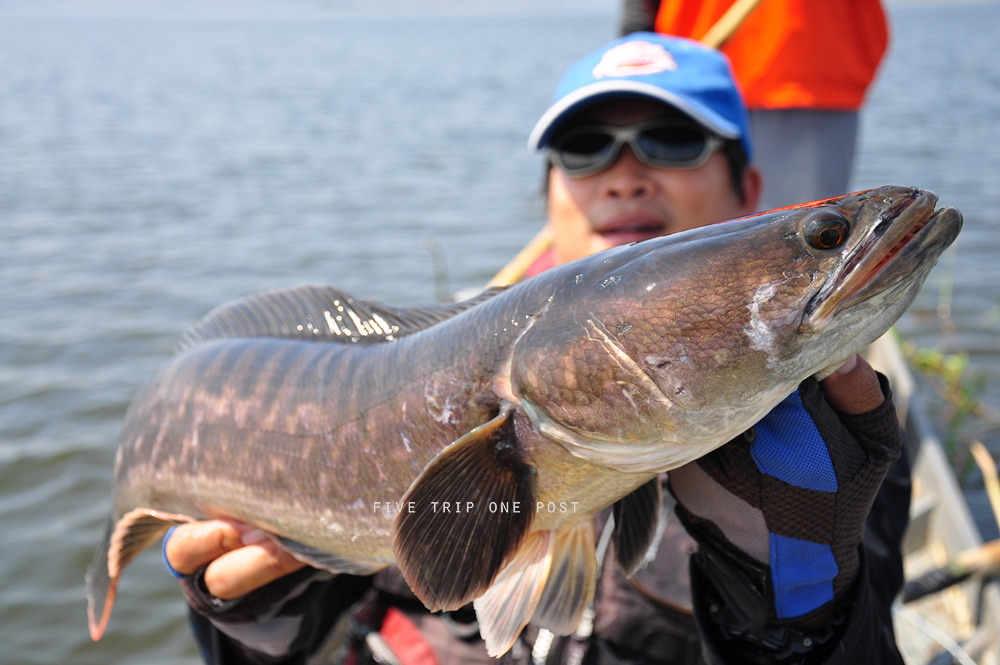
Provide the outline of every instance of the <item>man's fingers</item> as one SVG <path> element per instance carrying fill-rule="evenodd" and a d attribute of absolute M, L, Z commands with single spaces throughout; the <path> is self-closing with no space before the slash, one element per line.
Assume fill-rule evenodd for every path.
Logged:
<path fill-rule="evenodd" d="M 241 523 L 230 520 L 219 519 L 193 522 L 180 525 L 175 529 L 166 543 L 165 552 L 167 560 L 172 568 L 180 574 L 190 575 L 225 553 L 242 546 L 241 537 L 251 528 Z"/>
<path fill-rule="evenodd" d="M 284 549 L 265 537 L 264 539 L 230 551 L 220 556 L 209 564 L 204 574 L 204 582 L 209 593 L 220 599 L 232 599 L 253 591 L 279 578 L 303 568 L 306 565 L 292 556 Z M 255 540 L 260 532 L 249 532 L 247 541 Z"/>
<path fill-rule="evenodd" d="M 208 592 L 221 599 L 231 599 L 248 593 L 305 566 L 260 531 L 233 520 L 219 519 L 194 522 L 178 526 L 167 541 L 165 550 L 167 560 L 172 568 L 179 573 L 189 575 L 206 566 L 204 580 Z"/>
<path fill-rule="evenodd" d="M 820 386 L 824 393 L 829 404 L 836 410 L 846 414 L 861 414 L 870 412 L 882 404 L 885 400 L 876 372 L 867 361 L 856 355 L 840 368 L 820 382 Z"/>

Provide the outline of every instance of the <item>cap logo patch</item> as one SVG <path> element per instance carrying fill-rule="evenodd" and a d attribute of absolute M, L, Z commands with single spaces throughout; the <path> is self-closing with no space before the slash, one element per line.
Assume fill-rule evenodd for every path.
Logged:
<path fill-rule="evenodd" d="M 593 71 L 594 78 L 635 76 L 653 74 L 670 70 L 675 70 L 679 67 L 672 55 L 663 46 L 642 41 L 632 41 L 617 46 L 607 51 Z"/>

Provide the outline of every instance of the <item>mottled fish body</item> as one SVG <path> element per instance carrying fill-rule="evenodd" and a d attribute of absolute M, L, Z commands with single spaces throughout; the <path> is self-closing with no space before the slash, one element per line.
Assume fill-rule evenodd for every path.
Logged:
<path fill-rule="evenodd" d="M 573 631 L 595 588 L 593 514 L 614 503 L 617 559 L 626 573 L 636 569 L 654 537 L 660 502 L 657 474 L 703 456 L 750 427 L 809 376 L 822 376 L 885 332 L 909 306 L 930 270 L 961 229 L 961 215 L 953 209 L 935 210 L 936 195 L 912 188 L 885 187 L 620 247 L 564 265 L 509 289 L 490 291 L 467 302 L 420 308 L 396 308 L 359 301 L 331 287 L 304 287 L 254 296 L 222 306 L 186 334 L 178 354 L 136 395 L 126 415 L 116 460 L 114 504 L 104 539 L 87 573 L 91 636 L 98 640 L 106 628 L 120 574 L 129 562 L 174 523 L 212 517 L 231 517 L 265 530 L 302 561 L 340 573 L 370 574 L 395 562 L 418 597 L 432 610 L 450 610 L 474 601 L 489 653 L 502 655 L 529 620 L 563 634 Z"/>

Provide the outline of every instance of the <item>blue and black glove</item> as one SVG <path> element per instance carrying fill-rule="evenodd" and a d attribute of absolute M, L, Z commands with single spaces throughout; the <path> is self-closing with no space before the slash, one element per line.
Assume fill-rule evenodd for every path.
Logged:
<path fill-rule="evenodd" d="M 720 602 L 714 604 L 715 622 L 734 635 L 766 633 L 765 626 L 801 624 L 812 618 L 827 616 L 856 580 L 859 569 L 859 552 L 867 517 L 890 464 L 900 456 L 903 444 L 886 377 L 878 375 L 885 401 L 871 412 L 858 415 L 839 413 L 830 407 L 817 381 L 810 378 L 743 436 L 695 462 L 668 472 L 670 489 L 678 502 L 677 512 L 689 533 L 698 541 L 699 551 L 692 557 L 692 577 L 706 579 Z"/>

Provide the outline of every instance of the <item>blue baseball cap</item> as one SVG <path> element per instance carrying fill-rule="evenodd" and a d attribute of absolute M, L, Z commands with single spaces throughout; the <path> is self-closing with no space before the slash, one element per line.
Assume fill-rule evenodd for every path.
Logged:
<path fill-rule="evenodd" d="M 574 114 L 594 102 L 618 95 L 637 95 L 661 101 L 675 108 L 725 139 L 740 139 L 748 158 L 753 158 L 747 110 L 740 91 L 733 77 L 728 59 L 720 52 L 689 39 L 647 32 L 636 32 L 618 39 L 579 60 L 569 67 L 557 87 L 554 104 L 545 112 L 532 131 L 528 141 L 529 148 L 534 150 L 548 147 L 563 123 Z"/>

